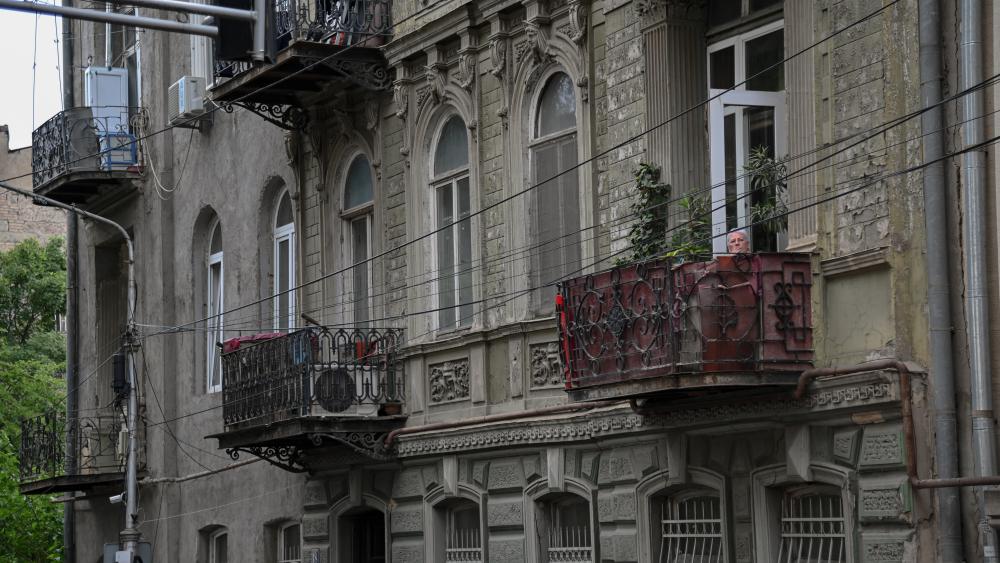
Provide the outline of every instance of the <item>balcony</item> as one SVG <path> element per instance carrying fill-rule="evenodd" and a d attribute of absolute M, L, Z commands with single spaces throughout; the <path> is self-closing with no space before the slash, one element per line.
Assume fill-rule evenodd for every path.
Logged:
<path fill-rule="evenodd" d="M 140 177 L 141 161 L 136 138 L 130 131 L 138 112 L 137 108 L 119 107 L 79 107 L 59 112 L 32 133 L 32 154 L 33 188 L 35 193 L 69 204 L 74 204 L 86 208 L 99 206 L 101 201 L 115 201 L 136 188 L 132 182 Z"/>
<path fill-rule="evenodd" d="M 303 98 L 332 86 L 338 89 L 384 90 L 392 86 L 387 63 L 379 48 L 391 39 L 391 0 L 277 0 L 272 7 L 269 43 L 275 50 L 274 60 L 265 63 L 242 60 L 219 60 L 216 66 L 216 85 L 212 93 L 213 99 L 224 106 L 238 103 L 287 128 L 301 126 L 301 114 L 287 113 L 286 107 L 303 107 Z"/>
<path fill-rule="evenodd" d="M 566 360 L 566 390 L 573 401 L 585 401 L 618 398 L 664 398 L 701 396 L 713 392 L 781 387 L 794 388 L 799 374 L 812 365 L 811 273 L 809 255 L 786 253 L 720 256 L 711 261 L 674 265 L 662 260 L 613 269 L 563 282 L 559 290 L 565 304 L 559 309 L 562 351 Z"/>
<path fill-rule="evenodd" d="M 224 342 L 222 358 L 223 380 L 222 392 L 224 432 L 212 436 L 236 460 L 242 451 L 261 457 L 287 470 L 300 471 L 304 469 L 302 452 L 323 445 L 345 446 L 355 453 L 378 459 L 389 457 L 381 445 L 384 435 L 403 424 L 404 368 L 396 353 L 402 340 L 400 330 L 371 328 L 343 329 L 318 328 L 232 339 Z"/>
<path fill-rule="evenodd" d="M 76 491 L 85 492 L 104 487 L 122 486 L 124 482 L 123 418 L 121 413 L 109 408 L 91 412 L 93 416 L 77 417 L 68 424 L 65 412 L 53 411 L 21 422 L 21 441 L 19 451 L 19 482 L 21 494 L 47 494 Z M 77 459 L 72 470 L 67 471 L 66 457 L 67 431 L 76 447 Z"/>

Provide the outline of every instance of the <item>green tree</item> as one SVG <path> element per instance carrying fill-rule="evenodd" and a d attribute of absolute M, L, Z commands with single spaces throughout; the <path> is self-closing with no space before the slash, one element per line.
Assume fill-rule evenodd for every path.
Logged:
<path fill-rule="evenodd" d="M 65 311 L 65 260 L 62 241 L 55 239 L 43 246 L 33 240 L 22 242 L 9 251 L 0 253 L 0 539 L 0 563 L 55 562 L 60 560 L 62 528 L 62 506 L 51 502 L 51 497 L 45 495 L 25 496 L 19 492 L 19 467 L 20 423 L 22 419 L 37 416 L 49 410 L 66 408 L 61 400 L 65 392 L 64 382 L 53 375 L 65 368 L 65 337 L 53 331 L 56 314 Z"/>
<path fill-rule="evenodd" d="M 52 238 L 44 247 L 34 239 L 27 239 L 8 251 L 0 253 L 0 332 L 9 344 L 24 344 L 32 334 L 53 329 L 57 314 L 66 312 L 66 259 L 61 238 Z"/>

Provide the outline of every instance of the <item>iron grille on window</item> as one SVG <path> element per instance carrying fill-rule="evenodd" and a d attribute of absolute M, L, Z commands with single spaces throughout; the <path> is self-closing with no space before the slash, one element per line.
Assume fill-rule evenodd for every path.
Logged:
<path fill-rule="evenodd" d="M 482 563 L 483 559 L 481 545 L 480 532 L 478 528 L 460 528 L 449 530 L 445 557 L 446 562 L 459 562 Z"/>
<path fill-rule="evenodd" d="M 781 526 L 781 542 L 778 560 L 781 563 L 847 563 L 845 523 L 840 496 L 836 494 L 816 492 L 806 493 L 786 493 L 782 503 Z"/>
<path fill-rule="evenodd" d="M 722 522 L 719 498 L 704 496 L 683 499 L 671 499 L 663 503 L 661 512 L 662 540 L 659 559 L 660 563 L 721 563 L 723 559 Z"/>
<path fill-rule="evenodd" d="M 553 563 L 558 562 L 589 563 L 593 561 L 589 526 L 556 526 L 551 529 L 549 535 L 548 562 Z"/>

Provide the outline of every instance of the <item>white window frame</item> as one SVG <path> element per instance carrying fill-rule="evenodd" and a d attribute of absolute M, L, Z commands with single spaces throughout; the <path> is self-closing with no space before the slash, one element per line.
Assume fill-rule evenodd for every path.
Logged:
<path fill-rule="evenodd" d="M 296 287 L 296 257 L 294 207 L 287 190 L 281 192 L 275 202 L 275 207 L 272 220 L 273 236 L 273 288 L 272 295 L 273 299 L 274 327 L 275 331 L 281 331 L 279 320 L 285 315 L 287 319 L 289 332 L 295 326 L 296 296 L 294 289 L 288 292 L 288 307 L 287 311 L 282 312 L 280 306 L 279 291 Z M 279 289 L 278 284 L 282 266 L 279 262 L 279 245 L 283 242 L 288 242 L 288 259 L 287 269 L 289 288 Z M 289 197 L 289 203 L 291 207 L 293 218 L 292 222 L 281 226 L 277 226 L 277 215 L 281 201 L 285 197 Z"/>
<path fill-rule="evenodd" d="M 225 278 L 224 269 L 224 251 L 219 251 L 208 255 L 206 267 L 206 286 L 208 326 L 206 350 L 206 381 L 208 394 L 222 391 L 221 356 L 217 343 L 222 341 L 224 321 L 223 313 L 224 307 L 224 282 Z M 217 218 L 209 230 L 209 246 L 214 241 L 214 237 L 219 226 L 219 222 Z M 214 295 L 213 288 L 215 277 L 213 270 L 218 265 L 218 294 Z M 220 370 L 218 384 L 214 384 L 215 368 Z"/>
<path fill-rule="evenodd" d="M 209 536 L 208 551 L 209 559 L 209 563 L 228 563 L 228 530 L 222 529 L 214 532 Z M 227 549 L 227 557 L 226 561 L 218 561 L 218 554 L 216 548 L 216 543 L 219 537 L 225 537 Z"/>
<path fill-rule="evenodd" d="M 344 238 L 346 242 L 346 248 L 344 254 L 351 267 L 358 263 L 358 259 L 354 256 L 354 231 L 356 222 L 363 221 L 366 232 L 367 253 L 366 257 L 365 274 L 369 288 L 374 288 L 374 271 L 372 257 L 375 251 L 373 236 L 375 185 L 375 174 L 370 172 L 370 176 L 372 180 L 372 200 L 342 211 L 341 215 L 346 231 Z M 344 311 L 345 315 L 350 315 L 351 322 L 358 322 L 356 313 L 358 305 L 356 302 L 353 270 L 351 275 L 347 277 L 345 285 L 349 296 L 350 311 Z M 353 164 L 359 157 L 363 157 L 370 168 L 372 159 L 359 151 L 347 159 L 348 165 L 345 171 L 342 194 L 342 203 L 346 204 L 346 194 L 348 175 Z M 374 298 L 370 290 L 367 297 L 368 323 L 375 319 L 374 305 Z"/>
<path fill-rule="evenodd" d="M 278 530 L 278 535 L 276 543 L 277 550 L 276 555 L 276 563 L 302 563 L 302 555 L 303 551 L 302 546 L 302 531 L 301 524 L 297 522 L 290 522 L 281 526 Z M 299 559 L 282 559 L 285 548 L 285 531 L 293 527 L 299 527 Z"/>
<path fill-rule="evenodd" d="M 470 260 L 474 263 L 475 239 L 472 216 L 475 212 L 474 206 L 475 202 L 471 170 L 471 158 L 468 158 L 465 166 L 436 175 L 434 167 L 436 154 L 446 124 L 456 117 L 467 127 L 465 119 L 455 113 L 450 113 L 441 119 L 434 137 L 435 141 L 429 154 L 428 166 L 430 181 L 430 212 L 432 227 L 435 231 L 440 228 L 437 201 L 438 190 L 446 188 L 452 190 L 453 244 L 454 271 L 453 275 L 455 307 L 455 324 L 451 326 L 443 326 L 442 319 L 443 310 L 439 310 L 435 316 L 435 324 L 439 331 L 446 332 L 461 330 L 472 327 L 477 316 L 473 305 L 473 315 L 464 322 L 461 316 L 462 303 L 460 297 L 461 286 L 460 279 L 460 243 L 458 233 L 459 210 L 458 185 L 462 179 L 468 179 L 469 199 L 470 204 L 469 213 Z M 434 309 L 442 308 L 440 297 L 441 289 L 440 279 L 442 275 L 437 248 L 437 237 L 442 234 L 438 231 L 431 246 L 431 258 L 437 280 L 433 297 Z M 472 301 L 474 304 L 476 282 L 473 269 L 472 276 Z M 470 151 L 470 138 L 466 132 L 466 151 Z"/>
<path fill-rule="evenodd" d="M 548 144 L 555 144 L 572 136 L 577 151 L 576 166 L 572 173 L 576 175 L 578 224 L 582 230 L 587 224 L 583 215 L 585 198 L 583 193 L 584 185 L 581 176 L 582 167 L 580 166 L 581 158 L 579 148 L 580 114 L 580 99 L 574 88 L 574 127 L 540 136 L 538 136 L 539 112 L 543 94 L 555 74 L 562 74 L 575 84 L 571 75 L 564 68 L 555 68 L 537 80 L 541 86 L 533 96 L 529 116 L 527 148 L 528 152 L 529 178 L 533 186 L 537 183 L 536 172 L 537 149 Z M 537 291 L 532 291 L 529 295 L 529 310 L 536 313 L 540 310 L 545 311 L 544 315 L 551 314 L 546 305 L 535 303 Z M 529 223 L 528 228 L 530 245 L 540 245 L 542 241 L 538 240 L 535 225 Z M 570 237 L 558 239 L 555 244 L 560 253 L 560 260 L 565 258 L 562 254 L 565 246 L 569 244 Z M 581 266 L 585 260 L 585 251 L 581 246 L 580 253 Z M 543 272 L 539 272 L 539 281 L 552 276 L 545 276 Z M 531 279 L 535 275 L 530 275 L 528 287 L 532 286 Z M 576 242 L 580 241 L 581 233 L 577 233 Z M 533 197 L 531 205 L 535 205 L 536 201 Z M 559 269 L 567 265 L 558 264 Z M 534 266 L 529 263 L 529 270 Z M 554 303 L 550 304 L 554 309 Z"/>
<path fill-rule="evenodd" d="M 726 243 L 727 221 L 726 213 L 725 116 L 735 114 L 737 195 L 737 228 L 744 228 L 748 223 L 746 194 L 748 189 L 747 179 L 742 171 L 746 162 L 746 135 L 744 107 L 764 107 L 773 109 L 775 117 L 775 158 L 787 156 L 787 91 L 774 92 L 745 90 L 746 77 L 745 44 L 749 41 L 784 28 L 783 18 L 708 46 L 708 61 L 710 66 L 712 53 L 732 47 L 734 51 L 734 82 L 737 86 L 730 90 L 709 88 L 712 99 L 709 106 L 710 178 L 711 184 L 713 253 L 720 254 L 727 253 Z M 711 81 L 711 67 L 707 75 Z"/>

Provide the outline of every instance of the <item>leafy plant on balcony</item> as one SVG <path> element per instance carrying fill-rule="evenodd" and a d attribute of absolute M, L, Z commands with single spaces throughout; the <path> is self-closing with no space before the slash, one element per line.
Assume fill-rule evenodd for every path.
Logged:
<path fill-rule="evenodd" d="M 712 254 L 711 243 L 711 218 L 712 206 L 710 196 L 686 195 L 677 202 L 681 212 L 681 223 L 674 228 L 670 241 L 669 250 L 663 255 L 677 262 L 689 262 L 707 260 L 711 259 Z"/>
<path fill-rule="evenodd" d="M 660 182 L 660 168 L 650 163 L 640 163 L 638 169 L 633 172 L 637 196 L 630 209 L 637 219 L 629 231 L 628 237 L 631 253 L 630 258 L 620 260 L 619 263 L 644 260 L 660 255 L 667 249 L 667 239 L 668 213 L 671 189 L 670 185 Z"/>
<path fill-rule="evenodd" d="M 763 246 L 769 246 L 778 234 L 787 230 L 787 168 L 785 159 L 775 159 L 767 147 L 758 147 L 751 150 L 744 170 L 749 178 L 751 203 L 750 210 L 750 221 L 754 226 L 755 233 L 762 233 L 766 238 L 766 244 L 755 244 L 755 248 L 763 251 Z"/>

